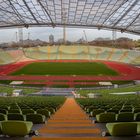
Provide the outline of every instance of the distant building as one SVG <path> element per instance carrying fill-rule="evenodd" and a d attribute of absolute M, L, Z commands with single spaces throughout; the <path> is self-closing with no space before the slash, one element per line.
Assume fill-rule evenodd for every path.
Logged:
<path fill-rule="evenodd" d="M 22 95 L 23 94 L 23 90 L 21 89 L 17 89 L 13 90 L 12 96 L 16 97 Z"/>
<path fill-rule="evenodd" d="M 88 98 L 99 98 L 103 96 L 99 93 L 89 93 L 88 96 Z"/>
<path fill-rule="evenodd" d="M 54 37 L 55 36 L 51 35 L 49 37 L 49 42 L 50 44 L 54 44 Z"/>

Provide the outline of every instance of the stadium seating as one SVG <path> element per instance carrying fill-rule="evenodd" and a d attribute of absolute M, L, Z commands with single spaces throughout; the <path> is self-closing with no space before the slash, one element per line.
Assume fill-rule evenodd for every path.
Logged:
<path fill-rule="evenodd" d="M 105 47 L 87 46 L 80 46 L 76 45 L 78 46 L 57 46 L 53 47 L 49 46 L 45 47 L 46 46 L 40 47 L 33 47 L 24 49 L 24 52 L 25 56 L 33 59 L 46 60 L 62 60 L 66 59 L 89 60 L 97 60 L 114 61 L 127 63 L 138 64 L 140 61 L 140 55 L 139 51 L 125 49 L 109 48 Z"/>
<path fill-rule="evenodd" d="M 116 114 L 114 113 L 101 113 L 97 115 L 96 114 L 96 118 L 97 122 L 101 123 L 105 123 L 114 122 L 116 121 Z"/>
<path fill-rule="evenodd" d="M 45 123 L 45 116 L 40 114 L 27 114 L 26 117 L 26 121 L 30 121 L 34 123 L 32 124 L 38 124 Z"/>
<path fill-rule="evenodd" d="M 55 109 L 51 107 L 47 107 L 44 109 L 48 110 L 51 114 L 55 113 Z"/>
<path fill-rule="evenodd" d="M 7 111 L 9 112 L 7 113 L 19 113 L 20 115 L 21 111 L 20 109 L 11 109 Z"/>
<path fill-rule="evenodd" d="M 140 112 L 138 113 L 136 113 L 135 116 L 135 121 L 140 121 Z"/>
<path fill-rule="evenodd" d="M 101 113 L 104 113 L 106 111 L 103 109 L 93 109 L 95 110 L 91 111 L 90 116 L 93 117 L 97 117 L 95 116 Z"/>
<path fill-rule="evenodd" d="M 0 64 L 7 64 L 12 63 L 18 61 L 21 57 L 21 56 L 25 55 L 25 57 L 33 59 L 46 60 L 62 60 L 66 59 L 89 60 L 97 60 L 114 61 L 127 63 L 138 64 L 140 63 L 140 52 L 135 50 L 121 49 L 104 47 L 90 46 L 80 46 L 76 45 L 78 46 L 54 46 L 56 47 L 49 46 L 45 46 L 39 47 L 41 46 L 35 47 L 25 48 L 24 47 L 23 52 L 20 50 L 13 50 L 5 51 L 1 49 L 0 50 Z"/>
<path fill-rule="evenodd" d="M 140 135 L 140 122 L 137 122 L 137 134 Z"/>
<path fill-rule="evenodd" d="M 17 120 L 24 121 L 25 120 L 23 115 L 14 113 L 9 113 L 7 116 L 9 121 L 10 120 Z"/>
<path fill-rule="evenodd" d="M 12 51 L 14 50 L 5 51 L 1 49 L 0 50 L 0 64 L 9 64 L 15 62 L 21 58 L 22 53 L 20 50 L 16 50 Z M 14 52 L 14 56 L 13 54 Z M 18 55 L 15 55 L 16 54 Z"/>
<path fill-rule="evenodd" d="M 22 114 L 27 115 L 27 114 L 31 114 L 31 113 L 35 114 L 35 111 L 32 109 L 22 109 Z"/>
<path fill-rule="evenodd" d="M 6 121 L 7 119 L 7 115 L 0 113 L 0 121 Z"/>
<path fill-rule="evenodd" d="M 117 114 L 117 121 L 120 122 L 129 122 L 134 121 L 134 113 L 124 112 L 122 113 Z"/>
<path fill-rule="evenodd" d="M 46 109 L 38 109 L 36 112 L 39 114 L 43 115 L 47 118 L 49 118 L 51 113 Z"/>
<path fill-rule="evenodd" d="M 8 112 L 6 109 L 0 109 L 0 113 L 5 114 L 9 113 Z"/>
<path fill-rule="evenodd" d="M 119 113 L 119 109 L 110 109 L 106 111 L 108 112 L 112 112 L 118 114 Z"/>
<path fill-rule="evenodd" d="M 10 136 L 22 136 L 22 137 L 29 134 L 31 130 L 33 125 L 32 122 L 20 121 L 2 121 L 1 124 L 2 130 L 2 134 Z"/>
<path fill-rule="evenodd" d="M 110 135 L 115 136 L 135 136 L 137 133 L 137 123 L 127 123 L 129 122 L 123 123 L 124 122 L 120 123 L 107 123 L 106 126 L 108 131 Z"/>
<path fill-rule="evenodd" d="M 140 108 L 134 108 L 133 112 L 136 113 L 140 112 Z"/>
<path fill-rule="evenodd" d="M 132 109 L 122 109 L 118 112 L 132 112 Z"/>

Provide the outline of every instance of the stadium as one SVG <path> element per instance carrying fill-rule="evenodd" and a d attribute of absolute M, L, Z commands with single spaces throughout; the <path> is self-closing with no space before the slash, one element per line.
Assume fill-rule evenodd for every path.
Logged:
<path fill-rule="evenodd" d="M 15 36 L 19 38 L 19 42 L 14 43 L 10 46 L 3 47 L 0 43 L 0 134 L 0 140 L 62 140 L 68 139 L 75 140 L 121 140 L 125 139 L 130 140 L 138 140 L 140 137 L 140 49 L 134 45 L 139 43 L 139 41 L 121 38 L 121 41 L 116 38 L 116 32 L 131 34 L 139 37 L 140 33 L 140 0 L 49 0 L 2 0 L 0 3 L 0 29 L 4 30 L 17 28 L 19 32 L 19 36 Z M 35 45 L 30 43 L 29 34 L 28 32 L 28 39 L 25 46 L 25 40 L 23 40 L 23 28 L 39 28 L 63 28 L 63 39 L 59 42 L 53 42 L 53 36 L 50 37 L 50 43 L 45 42 Z M 102 40 L 88 41 L 85 29 L 112 30 L 112 40 Z M 83 29 L 83 33 L 85 38 L 84 42 L 70 42 L 66 40 L 66 29 L 68 28 L 74 31 L 78 28 Z M 120 48 L 119 43 L 122 43 Z M 131 47 L 126 48 L 127 45 Z"/>

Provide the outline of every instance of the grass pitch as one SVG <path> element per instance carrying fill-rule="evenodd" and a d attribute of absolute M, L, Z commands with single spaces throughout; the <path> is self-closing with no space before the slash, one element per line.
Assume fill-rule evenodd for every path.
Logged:
<path fill-rule="evenodd" d="M 104 64 L 100 62 L 96 62 L 78 63 L 59 63 L 55 62 L 51 63 L 45 62 L 35 62 L 30 64 L 29 64 L 22 68 L 10 74 L 11 75 L 85 75 L 83 76 L 87 75 L 102 76 L 108 75 L 115 76 L 119 74 L 114 70 L 108 67 Z"/>

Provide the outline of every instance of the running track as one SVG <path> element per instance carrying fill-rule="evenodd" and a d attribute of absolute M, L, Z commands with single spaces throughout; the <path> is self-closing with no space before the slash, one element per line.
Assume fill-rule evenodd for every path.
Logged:
<path fill-rule="evenodd" d="M 95 80 L 96 81 L 112 81 L 121 80 L 119 81 L 128 80 L 140 80 L 140 68 L 138 68 L 134 66 L 127 64 L 119 63 L 115 62 L 101 61 L 104 63 L 109 67 L 119 72 L 121 74 L 118 76 L 29 76 L 23 75 L 25 76 L 11 76 L 7 74 L 11 74 L 10 73 L 17 70 L 23 67 L 28 64 L 37 61 L 26 61 L 24 62 L 18 62 L 14 64 L 11 64 L 0 66 L 0 80 L 37 80 L 44 80 L 52 82 L 58 80 L 58 81 L 63 80 L 65 80 L 69 82 L 74 82 L 76 80 L 91 81 Z M 86 61 L 73 60 L 71 61 L 67 61 L 70 62 L 88 62 Z M 55 61 L 48 61 L 51 62 L 65 62 L 63 61 L 59 61 L 53 60 Z M 47 60 L 46 62 L 48 62 Z M 65 61 L 66 63 L 66 60 Z"/>

